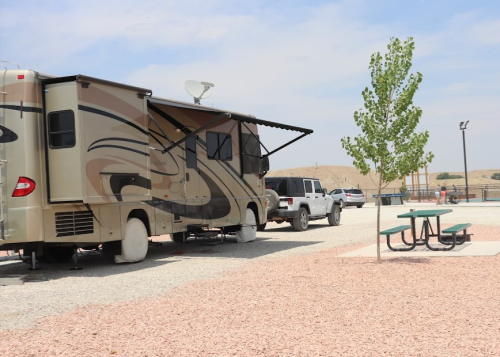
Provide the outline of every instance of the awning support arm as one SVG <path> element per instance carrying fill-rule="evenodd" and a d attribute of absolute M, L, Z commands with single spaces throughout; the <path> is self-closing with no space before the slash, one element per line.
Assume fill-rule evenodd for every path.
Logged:
<path fill-rule="evenodd" d="M 174 143 L 169 147 L 162 150 L 162 154 L 164 154 L 168 152 L 174 148 L 178 146 L 187 140 L 188 138 L 193 136 L 206 129 L 206 128 L 224 118 L 231 118 L 231 114 L 229 113 L 222 113 L 214 118 L 204 125 L 200 127 L 196 130 L 192 132 L 187 135 L 182 139 Z"/>
<path fill-rule="evenodd" d="M 173 142 L 172 141 L 164 131 L 153 116 L 149 113 L 148 114 L 149 118 L 153 121 L 163 135 L 169 142 L 172 146 L 173 144 Z M 163 149 L 167 149 L 166 148 L 162 143 L 160 143 L 163 147 Z"/>
<path fill-rule="evenodd" d="M 269 156 L 269 151 L 260 140 L 246 124 L 246 123 L 240 121 L 248 130 L 250 133 L 259 143 L 265 150 L 268 154 Z"/>
<path fill-rule="evenodd" d="M 310 133 L 305 133 L 300 136 L 279 147 L 274 150 L 270 152 L 269 151 L 267 155 L 264 156 L 269 156 L 278 151 L 300 139 L 304 137 Z"/>

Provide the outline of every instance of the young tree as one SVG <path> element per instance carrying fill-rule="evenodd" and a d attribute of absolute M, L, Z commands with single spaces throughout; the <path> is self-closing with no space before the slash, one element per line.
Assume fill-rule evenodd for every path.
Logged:
<path fill-rule="evenodd" d="M 374 164 L 379 177 L 378 184 L 377 235 L 377 261 L 381 263 L 380 250 L 380 227 L 381 189 L 396 179 L 401 179 L 429 163 L 435 155 L 431 153 L 424 153 L 424 147 L 429 137 L 428 130 L 417 134 L 415 130 L 423 111 L 418 107 L 413 106 L 413 97 L 422 79 L 422 74 L 418 73 L 409 75 L 414 47 L 413 38 L 409 37 L 403 44 L 398 38 L 391 38 L 388 47 L 388 52 L 383 56 L 378 52 L 372 55 L 369 67 L 372 79 L 371 84 L 372 88 L 366 87 L 362 93 L 364 101 L 364 108 L 354 113 L 355 124 L 360 127 L 362 132 L 352 140 L 349 136 L 341 139 L 343 147 L 353 159 L 353 164 L 364 176 L 370 172 L 370 163 Z"/>

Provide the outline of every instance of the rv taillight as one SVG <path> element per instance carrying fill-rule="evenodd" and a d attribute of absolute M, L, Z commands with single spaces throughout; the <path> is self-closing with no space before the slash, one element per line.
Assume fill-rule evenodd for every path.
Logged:
<path fill-rule="evenodd" d="M 18 181 L 15 189 L 12 195 L 12 197 L 21 197 L 26 196 L 33 192 L 36 186 L 35 182 L 32 180 L 28 178 L 24 177 L 20 177 Z"/>
<path fill-rule="evenodd" d="M 19 80 L 23 79 L 26 77 L 23 75 L 18 75 L 17 78 Z"/>

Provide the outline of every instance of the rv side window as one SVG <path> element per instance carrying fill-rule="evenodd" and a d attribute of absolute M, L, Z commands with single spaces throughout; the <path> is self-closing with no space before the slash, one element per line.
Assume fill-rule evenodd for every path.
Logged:
<path fill-rule="evenodd" d="M 196 137 L 189 137 L 186 141 L 186 164 L 187 168 L 197 168 L 196 144 Z"/>
<path fill-rule="evenodd" d="M 243 174 L 257 174 L 262 172 L 261 167 L 261 154 L 259 136 L 250 134 L 242 133 L 242 146 Z"/>
<path fill-rule="evenodd" d="M 223 133 L 207 132 L 207 155 L 209 159 L 227 160 L 231 160 L 232 156 L 232 145 L 231 136 Z"/>
<path fill-rule="evenodd" d="M 49 142 L 50 147 L 54 149 L 63 148 L 67 148 L 74 147 L 76 142 L 75 137 L 75 125 L 74 112 L 71 110 L 64 110 L 66 111 L 53 112 L 48 114 Z"/>

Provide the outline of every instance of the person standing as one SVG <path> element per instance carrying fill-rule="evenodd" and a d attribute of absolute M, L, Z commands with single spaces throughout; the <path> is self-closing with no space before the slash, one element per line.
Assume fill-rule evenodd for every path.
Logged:
<path fill-rule="evenodd" d="M 440 195 L 442 200 L 442 203 L 445 204 L 446 204 L 446 194 L 447 190 L 446 187 L 446 183 L 444 183 L 441 187 Z"/>
<path fill-rule="evenodd" d="M 439 205 L 440 203 L 440 192 L 441 190 L 439 185 L 437 185 L 435 192 L 436 201 L 436 205 Z"/>

